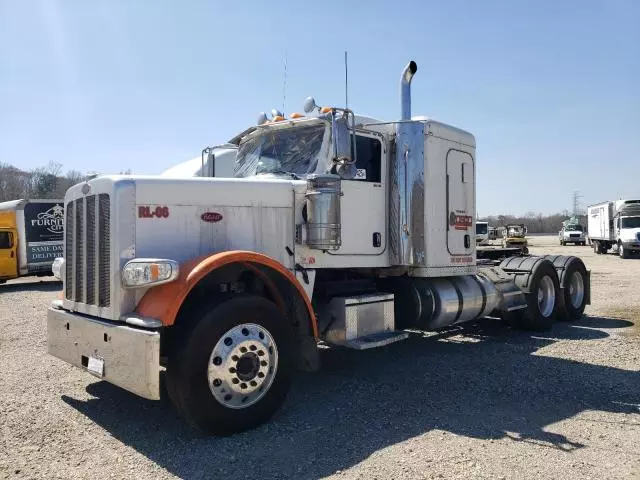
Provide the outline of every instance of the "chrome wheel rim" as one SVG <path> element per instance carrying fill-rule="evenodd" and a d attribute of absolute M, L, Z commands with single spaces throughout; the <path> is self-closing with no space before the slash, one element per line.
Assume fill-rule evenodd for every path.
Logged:
<path fill-rule="evenodd" d="M 572 306 L 577 309 L 581 307 L 584 297 L 584 283 L 582 275 L 578 272 L 574 272 L 571 278 L 569 285 L 569 293 Z"/>
<path fill-rule="evenodd" d="M 276 344 L 269 331 L 260 325 L 247 323 L 239 325 L 229 330 L 222 336 L 213 349 L 209 359 L 207 374 L 210 391 L 218 402 L 227 408 L 238 409 L 245 408 L 259 401 L 269 389 L 276 375 L 278 363 L 278 353 Z"/>
<path fill-rule="evenodd" d="M 548 317 L 552 314 L 555 304 L 555 288 L 552 279 L 546 274 L 540 281 L 538 288 L 538 308 L 543 317 Z"/>

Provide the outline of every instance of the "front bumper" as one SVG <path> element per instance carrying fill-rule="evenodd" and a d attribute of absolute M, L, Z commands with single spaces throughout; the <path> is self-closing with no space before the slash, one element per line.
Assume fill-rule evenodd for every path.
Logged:
<path fill-rule="evenodd" d="M 622 244 L 624 249 L 630 251 L 640 251 L 640 242 L 636 241 L 623 241 Z"/>
<path fill-rule="evenodd" d="M 90 372 L 106 381 L 147 399 L 156 400 L 160 399 L 160 335 L 158 331 L 133 328 L 120 322 L 104 321 L 52 307 L 49 307 L 47 318 L 47 333 L 48 353 L 70 364 L 88 371 L 89 361 L 96 362 L 103 366 L 100 373 Z"/>

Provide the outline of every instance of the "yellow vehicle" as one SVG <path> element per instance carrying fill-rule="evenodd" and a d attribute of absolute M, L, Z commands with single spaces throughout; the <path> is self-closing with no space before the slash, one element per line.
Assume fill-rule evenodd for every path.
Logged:
<path fill-rule="evenodd" d="M 0 283 L 21 276 L 46 276 L 52 274 L 52 265 L 55 258 L 63 256 L 64 204 L 62 200 L 16 200 L 0 203 Z"/>
<path fill-rule="evenodd" d="M 502 248 L 520 248 L 523 254 L 528 254 L 528 242 L 526 238 L 527 228 L 524 224 L 508 224 L 503 229 Z"/>

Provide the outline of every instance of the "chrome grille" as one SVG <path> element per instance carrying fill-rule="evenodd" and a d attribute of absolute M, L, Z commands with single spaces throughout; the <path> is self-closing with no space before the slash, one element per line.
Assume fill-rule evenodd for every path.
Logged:
<path fill-rule="evenodd" d="M 104 307 L 110 306 L 110 199 L 108 194 L 100 194 L 87 196 L 68 203 L 66 213 L 66 224 L 65 261 L 66 265 L 65 286 L 66 298 L 75 302 Z"/>
<path fill-rule="evenodd" d="M 65 276 L 66 298 L 71 300 L 73 297 L 73 262 L 75 258 L 73 250 L 74 228 L 74 202 L 70 202 L 66 205 L 65 212 L 66 217 L 65 234 L 65 262 L 67 266 Z"/>
<path fill-rule="evenodd" d="M 110 200 L 108 194 L 99 194 L 99 208 L 98 215 L 99 229 L 101 235 L 98 252 L 99 262 L 98 275 L 99 283 L 99 296 L 98 298 L 99 306 L 110 306 L 110 240 Z"/>

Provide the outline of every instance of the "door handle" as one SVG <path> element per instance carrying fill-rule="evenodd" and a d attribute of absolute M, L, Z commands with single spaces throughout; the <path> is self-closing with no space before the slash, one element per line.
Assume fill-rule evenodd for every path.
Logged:
<path fill-rule="evenodd" d="M 10 258 L 14 258 L 14 253 L 12 250 L 10 253 Z"/>

